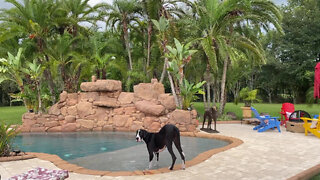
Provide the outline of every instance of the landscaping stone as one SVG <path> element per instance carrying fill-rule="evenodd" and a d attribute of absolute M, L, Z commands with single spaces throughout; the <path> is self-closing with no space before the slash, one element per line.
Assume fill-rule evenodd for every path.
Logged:
<path fill-rule="evenodd" d="M 134 98 L 134 93 L 126 92 L 121 92 L 119 96 L 118 100 L 121 105 L 127 104 L 131 104 L 133 102 Z"/>
<path fill-rule="evenodd" d="M 98 80 L 95 82 L 87 82 L 81 83 L 80 87 L 82 91 L 89 92 L 98 92 L 103 91 L 108 92 L 117 91 L 121 91 L 122 89 L 122 85 L 121 81 L 111 80 Z"/>
<path fill-rule="evenodd" d="M 165 107 L 161 105 L 158 105 L 154 103 L 149 101 L 143 100 L 144 101 L 139 101 L 135 103 L 136 108 L 140 111 L 146 114 L 148 114 L 158 116 L 164 113 L 165 109 Z"/>
<path fill-rule="evenodd" d="M 176 110 L 174 98 L 169 94 L 165 94 L 163 85 L 153 78 L 152 83 L 141 83 L 133 87 L 135 92 L 122 92 L 121 82 L 113 80 L 99 80 L 95 82 L 81 83 L 81 89 L 86 92 L 68 93 L 64 91 L 60 94 L 60 98 L 59 102 L 51 107 L 48 114 L 25 113 L 22 118 L 23 124 L 20 128 L 22 132 L 56 132 L 60 131 L 64 132 L 85 131 L 135 131 L 142 128 L 152 132 L 156 132 L 163 126 L 170 123 L 175 125 L 179 128 L 181 132 L 194 132 L 199 122 L 196 118 L 198 113 L 194 110 L 192 111 Z"/>

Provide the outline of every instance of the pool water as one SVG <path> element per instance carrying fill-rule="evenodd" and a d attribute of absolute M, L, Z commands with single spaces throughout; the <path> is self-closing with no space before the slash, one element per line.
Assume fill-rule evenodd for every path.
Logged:
<path fill-rule="evenodd" d="M 148 152 L 145 143 L 135 141 L 135 132 L 82 132 L 80 133 L 36 133 L 24 134 L 17 136 L 14 142 L 14 146 L 16 149 L 20 149 L 26 152 L 40 152 L 59 155 L 59 157 L 72 163 L 89 169 L 113 171 L 126 171 L 143 170 L 147 168 L 149 159 Z M 181 137 L 182 148 L 186 156 L 186 160 L 191 160 L 199 154 L 208 150 L 225 146 L 229 144 L 229 142 L 212 139 L 189 137 Z M 154 157 L 154 164 L 156 164 L 153 169 L 168 167 L 171 163 L 171 157 L 167 149 L 159 154 L 159 161 L 157 164 Z M 177 159 L 176 164 L 180 164 L 181 160 L 180 155 L 173 144 L 173 149 Z"/>
<path fill-rule="evenodd" d="M 22 150 L 25 152 L 40 152 L 59 155 L 58 156 L 65 160 L 69 160 L 77 158 L 95 154 L 105 152 L 109 152 L 125 148 L 132 146 L 137 145 L 134 138 L 132 134 L 117 132 L 118 133 L 110 132 L 97 133 L 85 132 L 80 133 L 36 133 L 24 134 L 17 136 L 14 142 L 14 147 Z"/>

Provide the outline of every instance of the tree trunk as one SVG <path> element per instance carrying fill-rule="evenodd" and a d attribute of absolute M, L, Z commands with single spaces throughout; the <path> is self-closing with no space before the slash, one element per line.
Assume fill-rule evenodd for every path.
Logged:
<path fill-rule="evenodd" d="M 219 115 L 222 115 L 224 111 L 224 105 L 223 105 L 225 98 L 225 90 L 226 80 L 227 70 L 229 58 L 226 58 L 224 61 L 223 71 L 221 83 L 221 93 L 220 91 L 221 95 L 220 100 Z"/>
<path fill-rule="evenodd" d="M 151 43 L 152 29 L 152 24 L 150 20 L 148 23 L 148 36 L 147 51 L 147 65 L 146 63 L 147 68 L 146 68 L 147 70 L 150 64 L 151 47 Z"/>
<path fill-rule="evenodd" d="M 166 70 L 168 62 L 168 58 L 165 57 L 163 69 L 161 74 L 160 83 L 164 83 L 163 82 L 165 75 Z"/>
<path fill-rule="evenodd" d="M 208 106 L 206 98 L 206 94 L 203 94 L 203 98 L 204 106 L 205 110 L 208 109 Z M 204 93 L 205 91 L 206 93 L 206 90 L 204 86 L 202 88 Z"/>
<path fill-rule="evenodd" d="M 55 89 L 55 85 L 53 81 L 53 79 L 51 73 L 48 69 L 45 69 L 44 72 L 44 76 L 46 80 L 47 81 L 49 86 L 49 90 L 51 94 L 52 103 L 55 104 L 56 102 L 56 96 Z"/>
<path fill-rule="evenodd" d="M 41 114 L 42 114 L 42 108 L 41 93 L 41 86 L 40 81 L 38 82 L 36 82 L 37 89 L 38 99 L 38 113 Z"/>
<path fill-rule="evenodd" d="M 131 70 L 133 69 L 132 64 L 131 51 L 130 53 L 129 38 L 128 29 L 126 21 L 123 22 L 123 27 L 124 35 L 125 43 L 128 55 L 129 61 L 129 69 Z"/>
<path fill-rule="evenodd" d="M 211 97 L 210 92 L 211 94 L 210 82 L 208 82 L 206 83 L 207 87 L 207 107 L 210 108 L 211 106 Z"/>
<path fill-rule="evenodd" d="M 167 71 L 168 75 L 168 77 L 170 84 L 171 89 L 174 99 L 175 99 L 176 107 L 181 107 L 178 97 L 175 91 L 175 88 L 173 80 L 171 75 L 169 71 Z M 167 66 L 169 66 L 168 63 Z"/>
<path fill-rule="evenodd" d="M 212 84 L 212 88 L 211 88 L 213 91 L 212 97 L 213 95 L 212 100 L 212 106 L 216 106 L 216 97 L 215 92 L 216 94 L 214 84 Z"/>
<path fill-rule="evenodd" d="M 272 94 L 270 90 L 268 93 L 268 95 L 269 103 L 272 104 Z"/>

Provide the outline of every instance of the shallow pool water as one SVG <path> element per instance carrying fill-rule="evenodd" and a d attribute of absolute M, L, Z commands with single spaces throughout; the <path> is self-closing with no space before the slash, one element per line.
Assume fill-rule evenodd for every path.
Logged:
<path fill-rule="evenodd" d="M 59 155 L 59 157 L 72 163 L 89 169 L 115 171 L 126 171 L 143 170 L 148 167 L 148 154 L 146 146 L 143 142 L 139 143 L 135 141 L 135 133 L 119 132 L 82 132 L 80 133 L 32 133 L 19 135 L 14 142 L 15 149 L 20 149 L 26 152 L 40 152 Z M 191 160 L 199 154 L 208 150 L 225 146 L 229 144 L 228 142 L 212 139 L 189 137 L 181 137 L 182 148 L 186 156 L 186 160 Z M 154 169 L 170 166 L 171 161 L 171 157 L 167 150 L 165 150 L 159 154 L 159 161 L 157 164 L 154 157 Z M 181 160 L 180 156 L 175 147 L 173 147 L 175 155 L 177 156 L 176 164 L 180 164 Z"/>

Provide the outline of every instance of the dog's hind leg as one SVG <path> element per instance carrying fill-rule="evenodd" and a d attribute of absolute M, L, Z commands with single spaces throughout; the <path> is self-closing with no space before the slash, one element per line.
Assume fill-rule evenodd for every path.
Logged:
<path fill-rule="evenodd" d="M 204 116 L 202 128 L 204 128 L 204 125 L 206 120 L 206 116 Z"/>
<path fill-rule="evenodd" d="M 185 169 L 185 154 L 184 154 L 182 149 L 181 146 L 180 137 L 177 137 L 174 141 L 174 143 L 177 149 L 180 154 L 182 161 L 182 163 L 181 168 L 184 169 Z"/>
<path fill-rule="evenodd" d="M 169 168 L 171 171 L 173 169 L 176 159 L 176 157 L 173 151 L 172 146 L 172 140 L 171 142 L 167 142 L 167 144 L 166 145 L 168 150 L 171 155 L 172 159 L 172 163 L 170 167 Z"/>

